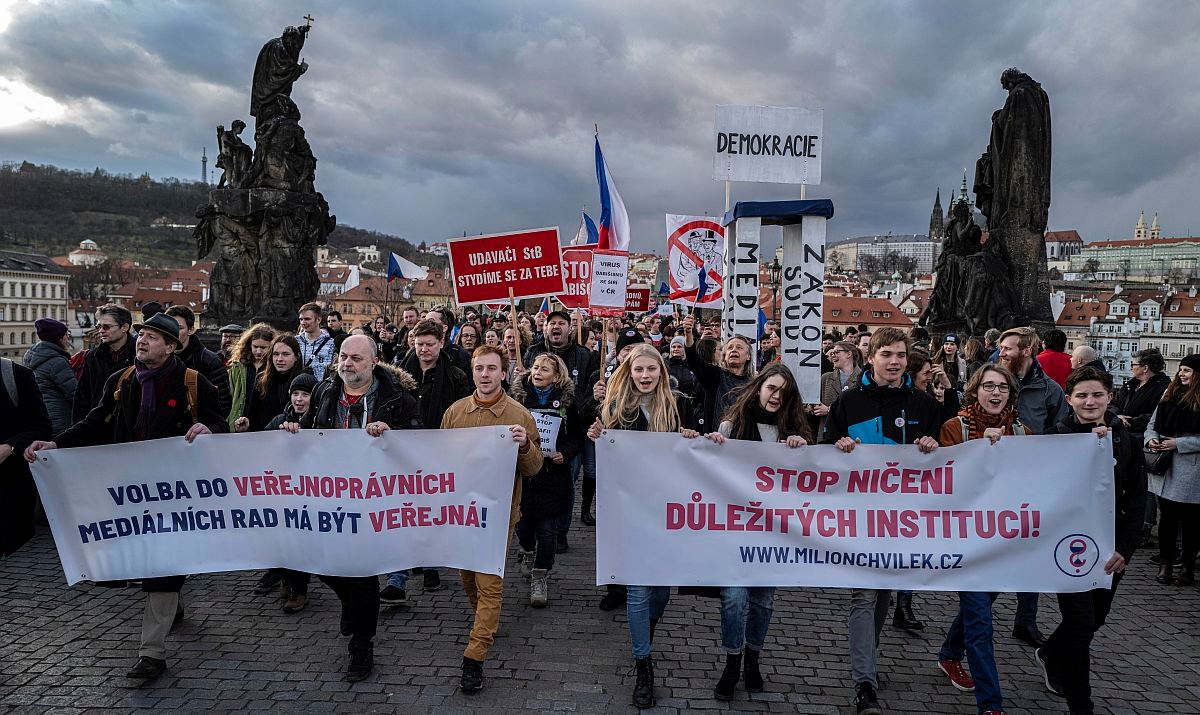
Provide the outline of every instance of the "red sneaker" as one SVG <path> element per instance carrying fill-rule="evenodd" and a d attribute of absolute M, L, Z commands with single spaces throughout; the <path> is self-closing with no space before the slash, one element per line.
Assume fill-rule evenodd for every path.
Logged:
<path fill-rule="evenodd" d="M 966 692 L 973 692 L 975 688 L 973 679 L 964 667 L 962 661 L 954 660 L 939 660 L 938 665 L 939 669 L 948 676 L 951 683 L 956 689 Z"/>
<path fill-rule="evenodd" d="M 984 711 L 983 715 L 1006 715 L 1005 711 L 997 710 Z"/>

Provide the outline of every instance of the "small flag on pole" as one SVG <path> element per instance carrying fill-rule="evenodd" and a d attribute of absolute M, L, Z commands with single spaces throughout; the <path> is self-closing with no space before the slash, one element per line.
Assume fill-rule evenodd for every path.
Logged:
<path fill-rule="evenodd" d="M 538 313 L 543 314 L 547 314 L 550 312 L 550 308 L 549 297 L 545 297 L 538 310 Z"/>
<path fill-rule="evenodd" d="M 390 255 L 387 272 L 387 279 L 389 283 L 396 278 L 415 280 L 419 280 L 427 278 L 428 274 L 427 270 L 416 265 L 392 252 Z"/>
<path fill-rule="evenodd" d="M 583 211 L 579 228 L 576 237 L 571 241 L 571 245 L 581 245 L 596 244 L 598 241 L 598 230 L 594 222 L 586 212 Z"/>
<path fill-rule="evenodd" d="M 766 328 L 768 321 L 767 316 L 760 306 L 758 312 L 758 333 L 757 338 L 761 339 Z"/>

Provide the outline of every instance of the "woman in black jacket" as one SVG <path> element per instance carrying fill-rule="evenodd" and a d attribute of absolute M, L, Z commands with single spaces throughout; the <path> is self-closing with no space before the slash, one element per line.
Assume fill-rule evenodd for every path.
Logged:
<path fill-rule="evenodd" d="M 256 379 L 255 389 L 251 396 L 246 423 L 239 421 L 238 425 L 245 424 L 250 431 L 262 431 L 273 418 L 284 411 L 290 403 L 290 386 L 293 379 L 304 371 L 300 358 L 301 352 L 299 344 L 291 334 L 284 334 L 276 337 L 272 342 L 267 363 Z M 237 431 L 246 431 L 236 425 Z"/>
<path fill-rule="evenodd" d="M 680 427 L 687 423 L 687 400 L 679 393 L 671 391 L 666 364 L 661 356 L 651 345 L 643 343 L 631 346 L 627 357 L 612 374 L 599 410 L 599 415 L 588 431 L 588 437 L 594 441 L 599 439 L 605 429 L 617 429 L 656 432 L 678 432 L 688 438 L 695 438 L 699 433 Z M 627 615 L 637 676 L 632 702 L 638 709 L 653 707 L 655 703 L 654 679 L 651 652 L 652 639 L 655 628 L 670 598 L 670 586 L 628 585 L 627 590 Z M 611 587 L 606 600 L 613 596 Z"/>
<path fill-rule="evenodd" d="M 1065 697 L 1071 713 L 1094 713 L 1090 684 L 1090 645 L 1094 635 L 1104 623 L 1111 606 L 1116 589 L 1140 540 L 1146 492 L 1146 478 L 1140 444 L 1134 442 L 1120 419 L 1107 411 L 1112 397 L 1112 379 L 1109 373 L 1086 366 L 1072 371 L 1066 382 L 1067 399 L 1072 411 L 1053 431 L 1059 434 L 1094 432 L 1100 438 L 1111 433 L 1113 446 L 1116 526 L 1115 530 L 1116 550 L 1104 565 L 1104 572 L 1113 576 L 1112 586 L 1079 593 L 1061 593 L 1057 595 L 1062 621 L 1043 647 L 1035 650 L 1035 660 L 1041 668 L 1046 686 L 1053 692 Z"/>
<path fill-rule="evenodd" d="M 553 353 L 543 353 L 535 357 L 530 369 L 510 390 L 511 396 L 527 408 L 536 418 L 560 420 L 555 445 L 542 445 L 546 458 L 540 473 L 523 479 L 520 520 L 515 527 L 519 544 L 518 561 L 521 575 L 530 579 L 530 606 L 543 607 L 548 604 L 548 577 L 555 561 L 557 529 L 563 514 L 571 510 L 573 486 L 571 463 L 582 449 L 584 435 L 574 397 L 574 387 L 564 361 Z"/>
<path fill-rule="evenodd" d="M 768 363 L 739 393 L 737 400 L 726 413 L 716 432 L 706 436 L 716 444 L 724 444 L 727 439 L 767 442 L 782 442 L 793 448 L 801 447 L 814 440 L 802 410 L 803 405 L 797 384 L 790 370 L 780 362 Z M 773 612 L 774 587 L 725 586 L 721 590 L 721 622 L 722 644 L 726 652 L 726 661 L 723 673 L 714 689 L 714 698 L 727 702 L 733 698 L 742 670 L 744 651 L 745 683 L 748 692 L 762 692 L 764 684 L 759 667 L 759 660 Z"/>
<path fill-rule="evenodd" d="M 736 391 L 750 380 L 754 372 L 751 357 L 752 352 L 750 340 L 744 336 L 734 335 L 726 340 L 722 356 L 722 367 L 702 360 L 695 347 L 695 319 L 693 313 L 684 318 L 682 326 L 688 365 L 704 391 L 703 415 L 697 419 L 698 430 L 703 433 L 715 431 L 717 419 L 733 404 Z"/>
<path fill-rule="evenodd" d="M 33 442 L 53 439 L 52 425 L 34 374 L 31 370 L 5 358 L 0 358 L 0 556 L 8 556 L 35 535 L 34 517 L 36 490 L 28 463 L 21 455 Z"/>
<path fill-rule="evenodd" d="M 1165 374 L 1166 364 L 1161 352 L 1153 347 L 1135 353 L 1131 362 L 1132 379 L 1126 381 L 1117 393 L 1113 405 L 1118 416 L 1137 444 L 1142 444 L 1145 430 L 1172 379 Z M 1158 519 L 1157 496 L 1148 491 L 1141 546 L 1150 545 L 1152 529 Z"/>

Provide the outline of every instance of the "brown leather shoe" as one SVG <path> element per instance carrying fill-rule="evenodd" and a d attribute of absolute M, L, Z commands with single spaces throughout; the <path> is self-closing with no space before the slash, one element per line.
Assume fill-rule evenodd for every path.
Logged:
<path fill-rule="evenodd" d="M 290 614 L 298 613 L 306 607 L 308 600 L 307 593 L 299 593 L 293 592 L 282 607 L 283 612 Z"/>

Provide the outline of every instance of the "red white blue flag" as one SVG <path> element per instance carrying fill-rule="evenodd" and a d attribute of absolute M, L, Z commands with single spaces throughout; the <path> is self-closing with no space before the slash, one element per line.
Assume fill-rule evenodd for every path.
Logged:
<path fill-rule="evenodd" d="M 597 247 L 603 250 L 628 251 L 630 234 L 628 214 L 605 162 L 597 136 L 595 140 L 595 160 L 601 207 L 601 213 L 599 222 Z"/>

